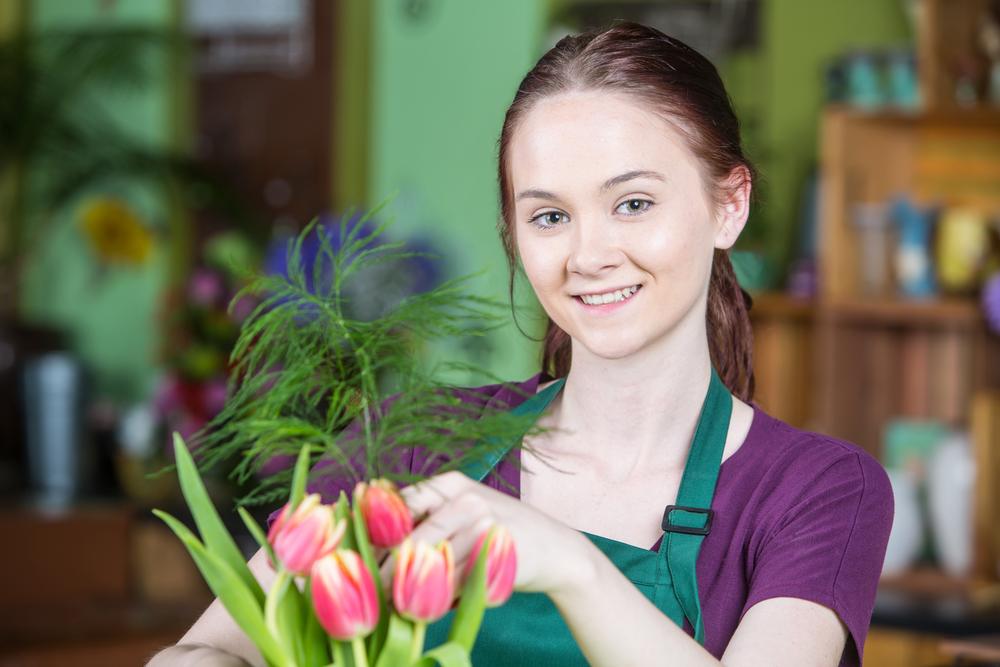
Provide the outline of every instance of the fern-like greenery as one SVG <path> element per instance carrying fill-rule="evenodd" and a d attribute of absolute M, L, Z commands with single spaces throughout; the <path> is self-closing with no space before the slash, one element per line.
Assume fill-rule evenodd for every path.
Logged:
<path fill-rule="evenodd" d="M 238 501 L 244 504 L 275 503 L 286 497 L 291 469 L 260 479 L 254 474 L 275 457 L 293 457 L 308 442 L 316 459 L 330 459 L 338 473 L 369 478 L 384 477 L 400 483 L 412 483 L 434 473 L 457 469 L 505 443 L 521 446 L 520 435 L 540 433 L 533 417 L 512 415 L 504 405 L 484 407 L 461 399 L 459 389 L 434 380 L 443 372 L 464 371 L 499 382 L 492 374 L 459 360 L 428 367 L 420 352 L 430 342 L 484 335 L 505 322 L 504 304 L 473 294 L 466 287 L 472 275 L 448 281 L 430 290 L 408 297 L 372 319 L 352 319 L 349 296 L 358 297 L 350 282 L 379 264 L 399 265 L 419 254 L 407 251 L 403 242 L 383 242 L 381 237 L 388 223 L 370 224 L 373 215 L 385 206 L 385 201 L 351 225 L 348 212 L 332 230 L 312 223 L 287 245 L 287 275 L 248 274 L 248 285 L 233 301 L 246 297 L 259 299 L 259 305 L 244 322 L 231 359 L 229 398 L 223 411 L 196 437 L 195 446 L 203 468 L 225 461 L 231 465 L 235 479 L 254 488 Z M 403 458 L 414 447 L 423 448 L 427 462 L 437 469 L 408 470 Z M 319 247 L 311 267 L 304 262 L 303 245 L 311 234 Z"/>

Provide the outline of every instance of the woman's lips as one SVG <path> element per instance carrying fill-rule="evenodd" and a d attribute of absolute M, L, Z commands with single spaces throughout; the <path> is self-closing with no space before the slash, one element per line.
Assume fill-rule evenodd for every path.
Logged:
<path fill-rule="evenodd" d="M 634 300 L 642 289 L 641 283 L 635 292 L 623 300 L 596 305 L 586 304 L 580 296 L 573 296 L 573 299 L 587 312 L 593 314 L 608 314 L 616 311 L 624 307 Z"/>

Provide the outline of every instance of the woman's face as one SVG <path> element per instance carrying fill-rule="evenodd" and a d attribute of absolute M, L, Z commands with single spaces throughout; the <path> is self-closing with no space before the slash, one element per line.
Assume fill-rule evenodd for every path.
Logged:
<path fill-rule="evenodd" d="M 732 225 L 732 210 L 727 205 L 720 216 L 710 202 L 700 174 L 698 160 L 679 133 L 667 123 L 626 96 L 592 91 L 566 93 L 541 100 L 524 118 L 511 140 L 509 169 L 515 201 L 515 243 L 527 277 L 549 317 L 573 339 L 601 358 L 622 358 L 665 339 L 681 323 L 703 319 L 714 248 L 731 246 L 743 225 Z"/>

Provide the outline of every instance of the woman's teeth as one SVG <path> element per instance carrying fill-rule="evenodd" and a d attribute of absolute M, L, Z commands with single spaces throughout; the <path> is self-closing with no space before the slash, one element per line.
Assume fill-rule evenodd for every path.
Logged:
<path fill-rule="evenodd" d="M 629 298 L 639 289 L 639 285 L 635 285 L 628 288 L 602 294 L 588 295 L 580 295 L 581 300 L 588 305 L 600 305 L 615 302 L 623 301 Z"/>

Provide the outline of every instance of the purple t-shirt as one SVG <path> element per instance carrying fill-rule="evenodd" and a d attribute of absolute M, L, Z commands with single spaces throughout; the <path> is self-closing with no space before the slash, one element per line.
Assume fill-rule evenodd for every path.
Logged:
<path fill-rule="evenodd" d="M 705 632 L 705 648 L 720 659 L 745 612 L 758 602 L 774 597 L 793 597 L 813 601 L 835 610 L 850 632 L 840 665 L 860 666 L 893 515 L 893 496 L 886 472 L 877 460 L 854 444 L 795 428 L 770 416 L 753 403 L 754 419 L 742 447 L 722 463 L 712 504 L 715 515 L 711 531 L 702 544 L 696 568 Z M 486 407 L 512 408 L 523 400 L 523 393 L 534 394 L 543 377 L 539 374 L 515 385 L 491 385 L 459 392 L 465 402 Z M 359 471 L 337 474 L 333 468 L 309 486 L 309 492 L 319 492 L 328 503 L 334 501 L 342 489 L 350 494 Z M 491 487 L 509 493 L 500 478 L 519 491 L 519 449 L 514 449 L 483 481 Z M 402 463 L 415 472 L 427 463 L 420 450 L 408 452 Z M 685 621 L 684 630 L 693 637 L 693 629 Z M 322 461 L 316 467 L 334 466 L 332 462 Z"/>

